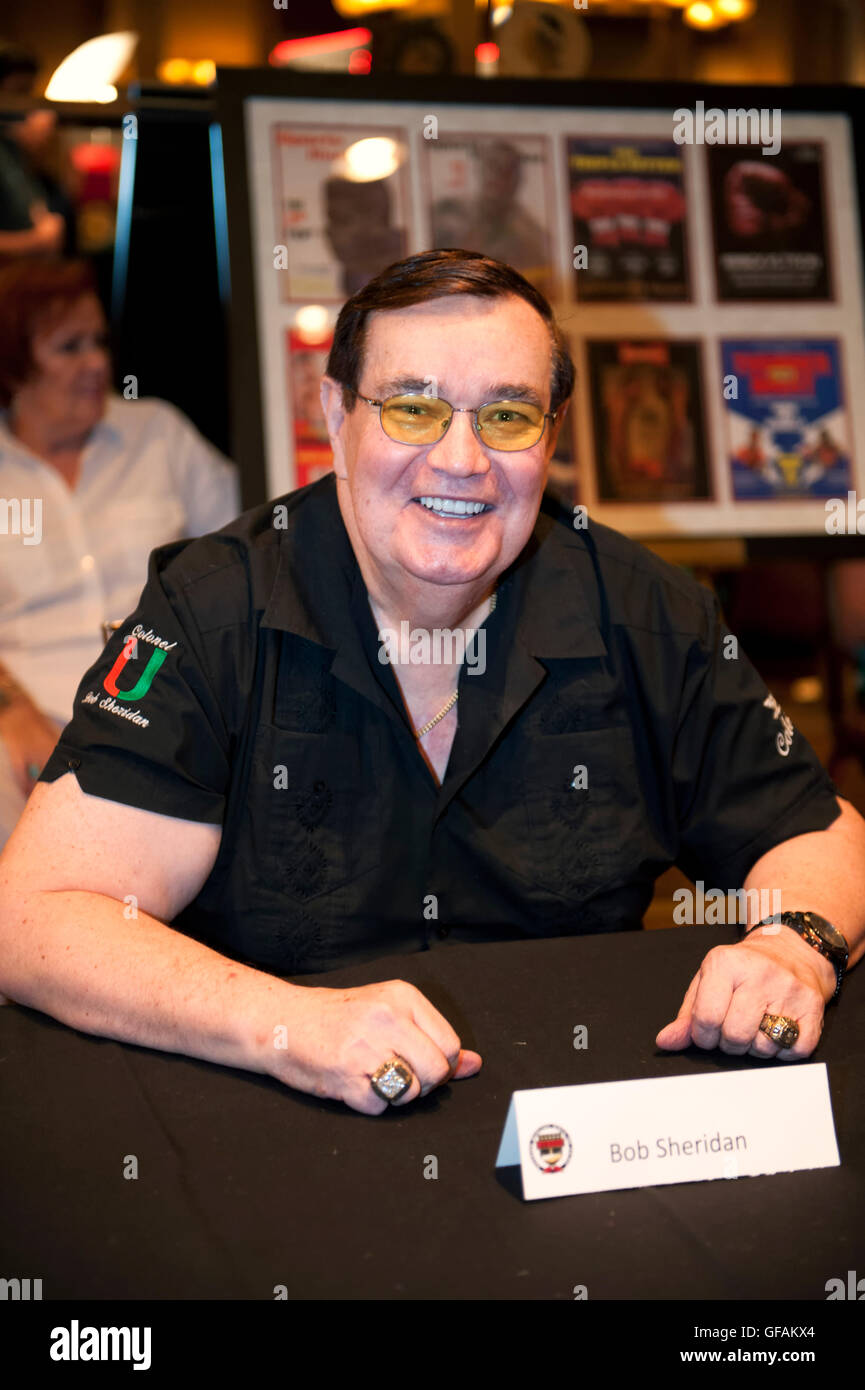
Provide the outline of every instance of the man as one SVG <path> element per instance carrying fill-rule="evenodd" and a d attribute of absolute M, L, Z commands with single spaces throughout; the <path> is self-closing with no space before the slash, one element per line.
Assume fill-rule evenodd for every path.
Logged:
<path fill-rule="evenodd" d="M 58 253 L 74 234 L 74 212 L 68 196 L 53 177 L 39 167 L 39 156 L 54 132 L 57 116 L 50 110 L 33 110 L 15 120 L 0 120 L 0 263 L 9 258 Z M 37 58 L 18 45 L 0 41 L 0 102 L 4 93 L 20 96 L 30 96 L 38 69 Z"/>
<path fill-rule="evenodd" d="M 851 806 L 839 802 L 816 759 L 741 655 L 731 659 L 712 595 L 618 534 L 541 507 L 544 478 L 573 386 L 573 367 L 545 300 L 513 269 L 474 253 L 434 250 L 389 267 L 343 306 L 321 392 L 337 476 L 245 514 L 214 535 L 154 550 L 140 604 L 84 678 L 68 725 L 0 862 L 0 991 L 82 1030 L 263 1072 L 371 1115 L 477 1071 L 482 1061 L 417 990 L 398 980 L 349 990 L 296 986 L 277 977 L 425 947 L 438 938 L 489 940 L 638 927 L 657 875 L 673 861 L 719 887 L 781 891 L 785 920 L 710 952 L 658 1043 L 795 1060 L 818 1044 L 824 1007 L 865 938 L 865 825 Z M 468 633 L 473 665 L 438 637 Z M 390 637 L 410 635 L 408 659 Z"/>

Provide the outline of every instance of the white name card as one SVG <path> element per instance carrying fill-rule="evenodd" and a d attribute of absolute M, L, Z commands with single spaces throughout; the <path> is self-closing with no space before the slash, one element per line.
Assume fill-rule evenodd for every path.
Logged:
<path fill-rule="evenodd" d="M 524 1199 L 530 1200 L 572 1194 L 840 1166 L 825 1064 L 779 1064 L 761 1069 L 537 1089 L 513 1092 L 495 1166 L 521 1166 Z"/>

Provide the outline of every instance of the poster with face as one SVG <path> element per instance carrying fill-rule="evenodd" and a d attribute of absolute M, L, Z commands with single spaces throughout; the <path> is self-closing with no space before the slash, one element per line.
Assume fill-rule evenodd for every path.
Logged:
<path fill-rule="evenodd" d="M 292 427 L 297 483 L 298 487 L 314 482 L 332 470 L 332 455 L 320 397 L 320 384 L 332 342 L 332 330 L 321 336 L 306 334 L 296 329 L 289 329 L 285 335 L 286 361 L 288 380 L 288 398 Z"/>
<path fill-rule="evenodd" d="M 709 494 L 700 372 L 700 349 L 696 342 L 649 340 L 606 340 L 587 343 L 599 500 L 655 503 L 708 498 Z"/>
<path fill-rule="evenodd" d="M 719 301 L 813 301 L 833 298 L 826 228 L 824 149 L 820 142 L 785 142 L 777 155 L 768 157 L 740 145 L 706 146 L 715 247 L 715 270 Z"/>
<path fill-rule="evenodd" d="M 845 406 L 838 341 L 830 339 L 751 340 L 722 341 L 725 406 L 733 496 L 739 501 L 845 496 L 852 483 L 849 417 Z"/>
<path fill-rule="evenodd" d="M 686 232 L 683 148 L 672 141 L 633 138 L 591 139 L 573 137 L 566 140 L 576 297 L 582 301 L 689 301 L 690 295 Z"/>
<path fill-rule="evenodd" d="M 424 185 L 433 247 L 478 251 L 513 266 L 548 297 L 555 293 L 551 231 L 555 218 L 548 139 L 542 136 L 475 134 L 448 134 L 424 142 Z"/>
<path fill-rule="evenodd" d="M 275 233 L 274 265 L 281 300 L 341 301 L 353 294 L 384 267 L 408 254 L 409 193 L 406 167 L 408 144 L 404 130 L 368 126 L 290 125 L 277 123 L 272 126 L 271 139 Z"/>

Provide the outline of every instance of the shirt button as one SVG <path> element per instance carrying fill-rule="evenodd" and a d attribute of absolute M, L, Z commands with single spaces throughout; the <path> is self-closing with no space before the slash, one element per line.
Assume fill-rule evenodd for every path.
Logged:
<path fill-rule="evenodd" d="M 72 771 L 77 770 L 80 766 L 80 759 L 75 758 L 71 758 L 67 760 L 67 769 Z"/>
<path fill-rule="evenodd" d="M 447 937 L 450 933 L 450 927 L 444 924 L 440 924 L 436 926 L 436 931 L 439 937 L 443 939 Z"/>

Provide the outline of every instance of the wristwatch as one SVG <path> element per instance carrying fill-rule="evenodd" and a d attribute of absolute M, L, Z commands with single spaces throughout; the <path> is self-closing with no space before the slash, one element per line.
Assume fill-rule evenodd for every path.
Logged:
<path fill-rule="evenodd" d="M 772 924 L 786 925 L 791 928 L 832 963 L 836 971 L 837 982 L 833 1000 L 838 996 L 847 967 L 849 948 L 845 938 L 828 920 L 813 912 L 783 912 L 769 917 L 745 932 L 742 939 L 760 927 Z"/>

